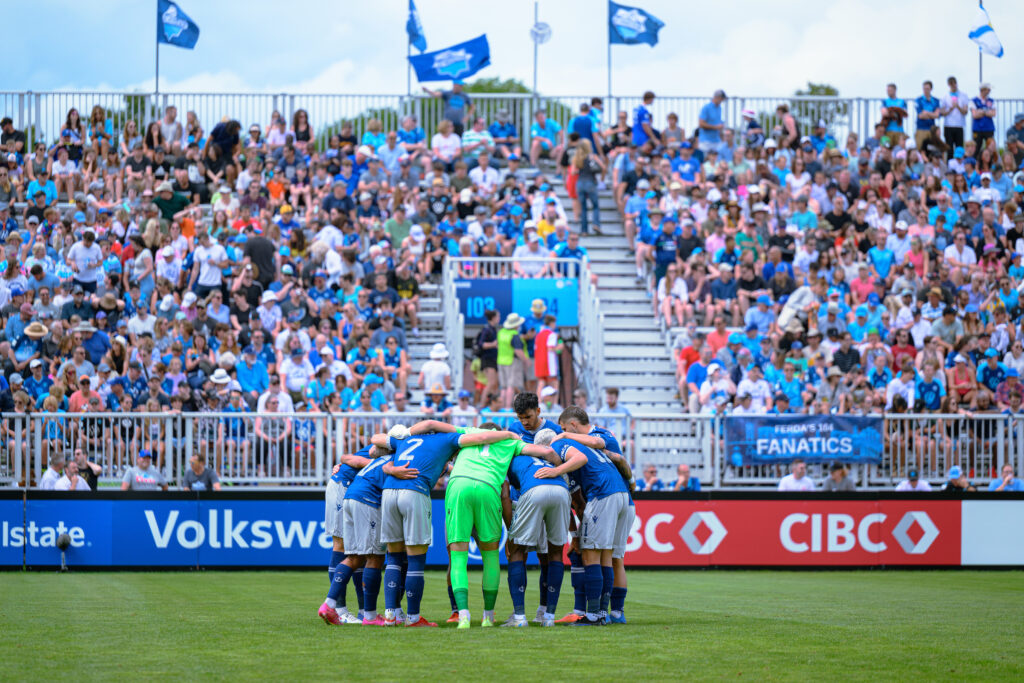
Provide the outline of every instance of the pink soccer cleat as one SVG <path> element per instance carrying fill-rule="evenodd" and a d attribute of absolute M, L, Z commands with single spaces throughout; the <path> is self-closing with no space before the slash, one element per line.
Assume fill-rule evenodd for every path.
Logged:
<path fill-rule="evenodd" d="M 382 626 L 386 625 L 385 620 L 382 616 L 378 614 L 373 620 L 369 620 L 365 619 L 362 622 L 363 625 L 374 626 Z"/>
<path fill-rule="evenodd" d="M 343 625 L 335 609 L 325 603 L 321 605 L 318 611 L 318 615 L 327 625 Z"/>

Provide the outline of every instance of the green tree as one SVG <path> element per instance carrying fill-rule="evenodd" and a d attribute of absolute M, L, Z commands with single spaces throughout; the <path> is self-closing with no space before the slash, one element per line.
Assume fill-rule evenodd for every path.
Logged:
<path fill-rule="evenodd" d="M 528 94 L 532 92 L 525 84 L 515 79 L 509 79 L 503 80 L 499 77 L 477 79 L 477 80 L 471 83 L 466 84 L 465 90 L 470 93 L 517 93 Z"/>
<path fill-rule="evenodd" d="M 838 125 L 846 124 L 849 113 L 849 106 L 847 102 L 839 99 L 840 92 L 836 87 L 829 84 L 807 82 L 807 90 L 799 89 L 794 93 L 796 98 L 811 97 L 826 97 L 831 99 L 823 100 L 813 100 L 793 99 L 790 105 L 791 111 L 801 126 L 801 131 L 805 131 L 809 134 L 819 120 L 824 120 L 827 130 L 835 130 Z"/>

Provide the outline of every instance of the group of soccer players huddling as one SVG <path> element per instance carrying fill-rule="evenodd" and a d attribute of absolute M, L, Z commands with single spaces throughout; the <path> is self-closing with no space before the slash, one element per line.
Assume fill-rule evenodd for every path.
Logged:
<path fill-rule="evenodd" d="M 469 629 L 468 568 L 470 540 L 475 539 L 482 559 L 483 627 L 495 626 L 494 614 L 500 582 L 499 550 L 503 524 L 507 527 L 508 586 L 514 611 L 503 626 L 528 627 L 525 607 L 527 554 L 535 550 L 540 563 L 540 602 L 534 622 L 548 627 L 560 623 L 595 625 L 627 622 L 623 611 L 627 582 L 622 559 L 635 514 L 630 492 L 634 487 L 632 474 L 614 434 L 590 423 L 586 411 L 569 406 L 555 423 L 541 418 L 537 395 L 528 392 L 516 395 L 513 406 L 518 420 L 504 430 L 492 422 L 465 429 L 431 419 L 372 436 L 370 445 L 342 458 L 326 488 L 326 529 L 334 541 L 329 568 L 330 590 L 318 613 L 326 623 L 418 627 L 437 626 L 420 615 L 427 550 L 432 538 L 430 491 L 451 466 L 445 496 L 445 529 L 449 559 L 449 595 L 452 611 L 448 622 Z M 555 617 L 565 569 L 563 552 L 570 541 L 571 579 L 575 595 L 574 611 L 561 619 Z M 354 615 L 346 605 L 347 585 L 353 581 L 359 609 Z M 378 614 L 378 596 L 384 583 L 384 613 Z"/>

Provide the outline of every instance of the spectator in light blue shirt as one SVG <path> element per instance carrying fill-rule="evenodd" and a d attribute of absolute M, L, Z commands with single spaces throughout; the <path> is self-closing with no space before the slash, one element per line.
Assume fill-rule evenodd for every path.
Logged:
<path fill-rule="evenodd" d="M 654 464 L 650 463 L 644 466 L 643 476 L 637 480 L 637 489 L 641 491 L 660 491 L 664 489 L 665 485 L 658 477 L 657 467 Z"/>
<path fill-rule="evenodd" d="M 722 141 L 721 132 L 724 127 L 721 104 L 727 99 L 725 92 L 720 89 L 715 91 L 710 102 L 704 105 L 700 112 L 698 124 L 699 131 L 698 136 L 698 147 L 701 152 L 706 153 L 712 149 L 717 150 Z"/>
<path fill-rule="evenodd" d="M 1007 463 L 1002 466 L 1000 477 L 992 480 L 988 488 L 990 492 L 1024 492 L 1024 481 L 1014 476 L 1014 468 L 1012 464 Z"/>
<path fill-rule="evenodd" d="M 904 99 L 896 97 L 897 88 L 894 83 L 887 84 L 887 96 L 882 103 L 882 117 L 888 121 L 886 128 L 886 133 L 904 133 L 903 120 L 907 113 L 907 105 Z"/>
<path fill-rule="evenodd" d="M 57 191 L 55 183 L 49 178 L 47 169 L 43 168 L 39 172 L 36 179 L 32 180 L 28 185 L 26 191 L 26 197 L 30 200 L 34 200 L 36 193 L 41 192 L 45 195 L 45 201 L 46 205 L 54 205 L 57 201 Z"/>
<path fill-rule="evenodd" d="M 243 350 L 243 360 L 236 365 L 236 372 L 237 380 L 242 389 L 244 398 L 254 406 L 259 397 L 269 387 L 269 376 L 267 366 L 262 360 L 258 360 L 254 347 L 250 345 Z"/>

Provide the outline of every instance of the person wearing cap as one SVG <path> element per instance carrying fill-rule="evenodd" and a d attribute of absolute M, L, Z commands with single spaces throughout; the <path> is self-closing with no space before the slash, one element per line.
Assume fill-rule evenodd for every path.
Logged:
<path fill-rule="evenodd" d="M 773 407 L 772 399 L 773 393 L 769 384 L 763 377 L 763 372 L 761 367 L 755 363 L 751 363 L 744 368 L 746 375 L 737 385 L 737 395 L 750 397 L 751 403 L 746 407 L 751 414 L 764 414 Z"/>
<path fill-rule="evenodd" d="M 474 427 L 478 413 L 477 409 L 470 402 L 473 395 L 471 391 L 463 389 L 458 392 L 458 402 L 456 406 L 452 408 L 451 417 L 453 425 L 457 427 Z"/>
<path fill-rule="evenodd" d="M 135 465 L 127 468 L 122 479 L 121 490 L 145 491 L 168 490 L 168 484 L 162 472 L 152 465 L 152 452 L 147 449 L 143 449 L 138 452 Z"/>
<path fill-rule="evenodd" d="M 85 229 L 82 234 L 82 239 L 74 243 L 69 250 L 65 259 L 72 271 L 74 284 L 89 293 L 95 292 L 98 284 L 102 277 L 103 252 L 95 240 L 95 233 L 90 229 Z"/>
<path fill-rule="evenodd" d="M 986 147 L 986 141 L 994 137 L 995 129 L 994 119 L 997 113 L 994 100 L 990 97 L 991 85 L 986 82 L 979 85 L 979 95 L 971 100 L 971 120 L 972 138 L 977 147 L 978 153 Z"/>
<path fill-rule="evenodd" d="M 447 396 L 447 392 L 442 384 L 436 384 L 425 389 L 425 397 L 420 405 L 420 411 L 432 417 L 449 418 L 454 408 L 453 404 L 448 401 Z"/>
<path fill-rule="evenodd" d="M 983 355 L 984 360 L 979 361 L 976 377 L 977 383 L 991 392 L 996 393 L 1001 385 L 1008 381 L 1008 369 L 1006 365 L 1000 361 L 999 352 L 993 348 L 988 348 Z M 1014 378 L 1011 387 L 1016 388 L 1017 384 L 1016 378 Z"/>
<path fill-rule="evenodd" d="M 493 141 L 495 154 L 499 157 L 508 159 L 511 155 L 522 156 L 522 150 L 521 143 L 517 129 L 508 110 L 503 108 L 496 113 L 496 120 L 490 124 L 488 130 Z"/>
<path fill-rule="evenodd" d="M 736 392 L 736 387 L 721 363 L 713 360 L 707 367 L 707 377 L 700 387 L 699 400 L 702 414 L 710 415 L 723 414 Z"/>
<path fill-rule="evenodd" d="M 705 304 L 705 315 L 707 320 L 711 320 L 718 316 L 729 317 L 733 326 L 738 326 L 741 321 L 737 295 L 737 283 L 733 275 L 733 265 L 728 262 L 718 263 L 719 276 L 711 281 Z"/>
<path fill-rule="evenodd" d="M 907 470 L 907 477 L 898 484 L 895 489 L 898 492 L 928 492 L 932 491 L 932 487 L 928 481 L 920 478 L 919 471 L 915 465 Z"/>
<path fill-rule="evenodd" d="M 517 247 L 513 253 L 513 271 L 517 277 L 537 279 L 547 277 L 554 266 L 550 259 L 550 251 L 543 245 L 540 237 L 536 231 L 529 231 L 526 236 L 525 243 Z"/>
<path fill-rule="evenodd" d="M 941 489 L 942 491 L 953 493 L 975 492 L 977 490 L 968 479 L 966 471 L 960 466 L 954 465 L 948 469 L 946 476 L 946 480 Z"/>
<path fill-rule="evenodd" d="M 539 159 L 544 156 L 557 161 L 561 158 L 561 154 L 565 144 L 565 133 L 559 123 L 553 119 L 548 117 L 545 109 L 539 108 L 534 113 L 534 119 L 530 130 L 532 142 L 529 154 L 531 165 L 536 167 Z"/>
<path fill-rule="evenodd" d="M 967 357 L 961 353 L 956 353 L 953 360 L 954 366 L 946 371 L 947 380 L 946 385 L 948 393 L 953 395 L 958 405 L 969 404 L 973 410 L 976 405 L 976 400 L 978 389 L 976 377 L 977 373 L 969 366 Z"/>
<path fill-rule="evenodd" d="M 463 89 L 463 80 L 453 79 L 451 90 L 431 90 L 424 86 L 422 91 L 434 98 L 440 98 L 443 103 L 443 119 L 451 123 L 455 134 L 461 136 L 464 131 L 464 123 L 473 116 L 477 106 Z"/>

